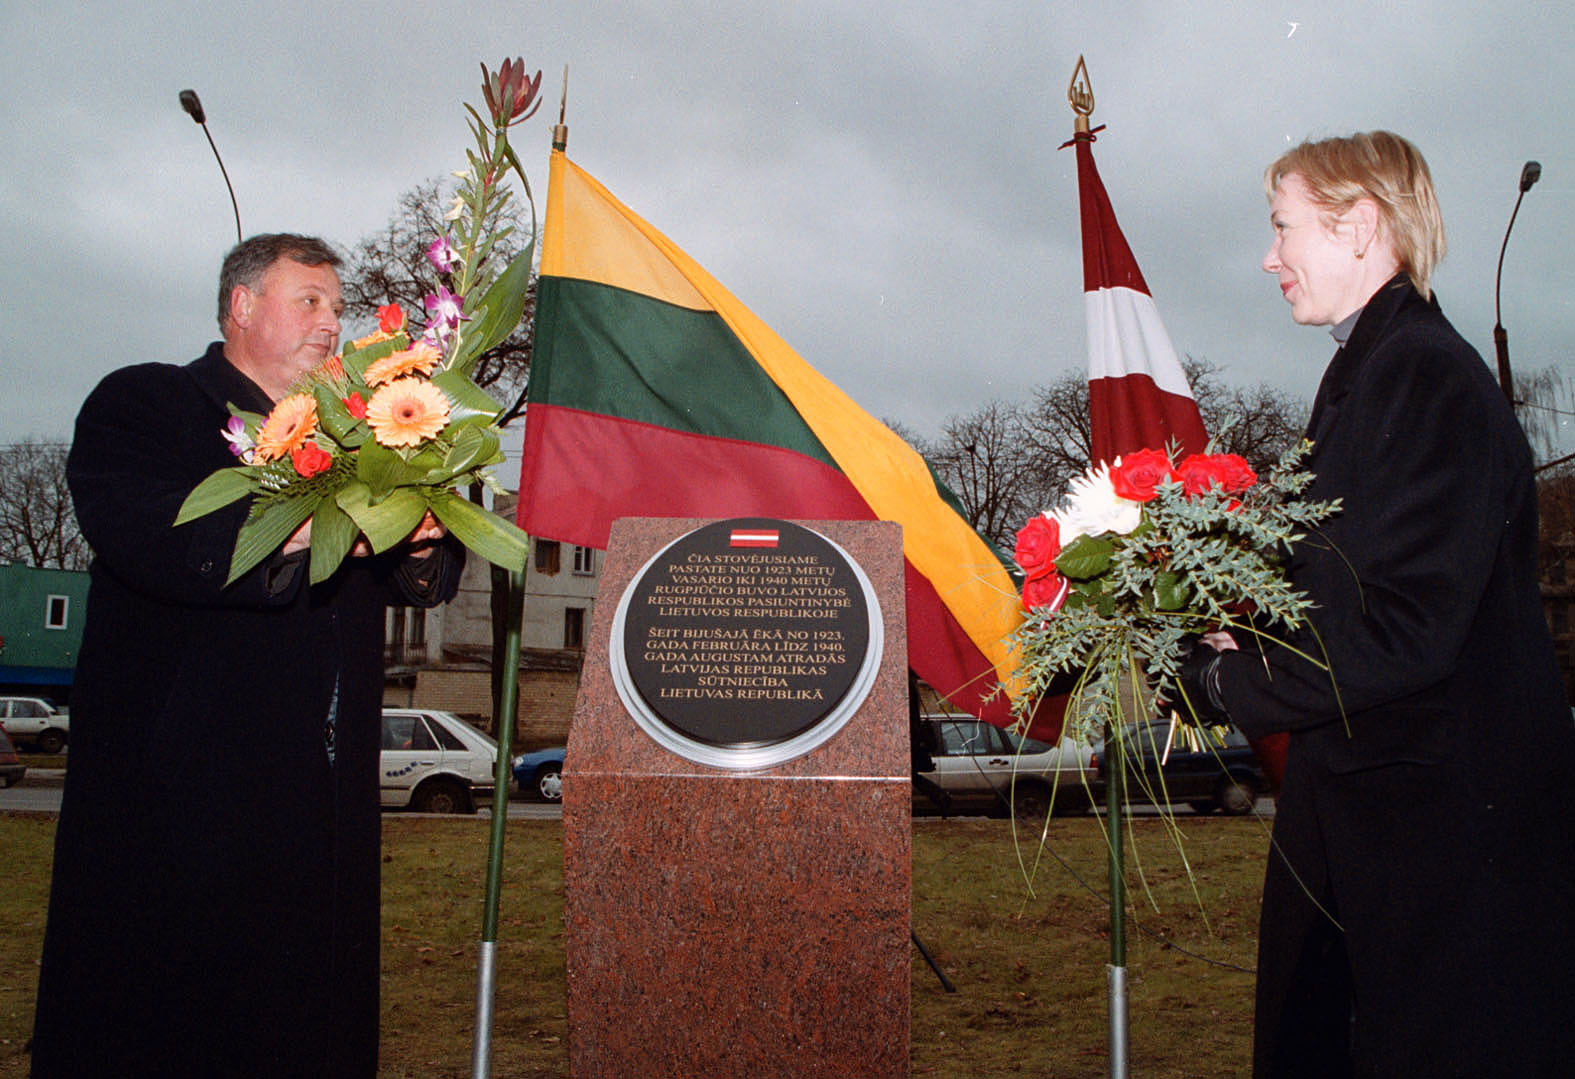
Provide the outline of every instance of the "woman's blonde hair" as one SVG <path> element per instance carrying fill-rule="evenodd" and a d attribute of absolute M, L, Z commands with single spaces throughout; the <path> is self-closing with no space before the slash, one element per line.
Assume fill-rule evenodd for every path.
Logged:
<path fill-rule="evenodd" d="M 1266 191 L 1271 199 L 1283 178 L 1293 173 L 1300 177 L 1312 202 L 1333 216 L 1345 213 L 1364 197 L 1372 200 L 1378 208 L 1381 222 L 1391 242 L 1400 267 L 1425 299 L 1430 296 L 1430 276 L 1445 254 L 1444 228 L 1428 166 L 1417 148 L 1406 139 L 1384 130 L 1302 143 L 1277 159 L 1265 172 Z"/>

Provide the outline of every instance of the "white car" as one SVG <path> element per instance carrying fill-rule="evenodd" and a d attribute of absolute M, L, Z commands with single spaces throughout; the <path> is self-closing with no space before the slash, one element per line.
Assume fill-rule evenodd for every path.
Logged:
<path fill-rule="evenodd" d="M 450 712 L 427 709 L 384 708 L 382 714 L 382 745 L 380 769 L 381 806 L 430 813 L 475 813 L 478 799 L 490 799 L 495 788 L 496 742 Z"/>
<path fill-rule="evenodd" d="M 60 753 L 69 739 L 69 716 L 64 712 L 58 711 L 48 702 L 40 698 L 24 697 L 0 697 L 0 725 L 4 725 L 12 740 L 19 744 L 30 744 L 40 753 L 52 755 Z"/>
<path fill-rule="evenodd" d="M 932 783 L 949 797 L 948 811 L 980 811 L 1000 815 L 1014 810 L 1020 819 L 1042 822 L 1053 806 L 1057 810 L 1087 808 L 1091 783 L 1097 778 L 1092 749 L 1064 737 L 1058 746 L 1020 737 L 969 716 L 930 713 L 923 718 L 933 738 L 933 771 L 919 774 L 915 779 Z M 915 785 L 915 806 L 927 802 L 920 782 Z"/>

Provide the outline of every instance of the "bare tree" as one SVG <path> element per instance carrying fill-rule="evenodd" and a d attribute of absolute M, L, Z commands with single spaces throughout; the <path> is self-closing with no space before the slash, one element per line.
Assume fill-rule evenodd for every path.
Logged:
<path fill-rule="evenodd" d="M 422 313 L 424 296 L 433 291 L 435 271 L 425 252 L 434 239 L 448 230 L 443 216 L 452 198 L 451 186 L 435 178 L 402 193 L 385 228 L 361 238 L 352 249 L 341 277 L 348 318 L 375 319 L 379 306 L 398 302 L 407 312 Z M 521 322 L 505 340 L 481 354 L 472 377 L 506 403 L 498 425 L 504 426 L 523 412 L 532 348 L 532 330 L 536 299 L 536 282 L 533 275 Z M 515 230 L 498 241 L 487 257 L 502 266 L 514 258 L 530 240 L 530 221 L 522 219 L 519 200 L 509 200 L 489 227 L 495 232 L 511 227 Z"/>
<path fill-rule="evenodd" d="M 963 515 L 979 533 L 1005 550 L 1011 550 L 1016 532 L 1029 515 L 1044 508 L 1036 502 L 1038 470 L 1024 428 L 1024 415 L 1020 407 L 993 401 L 968 414 L 949 418 L 940 439 L 930 444 L 916 444 L 944 485 L 954 492 Z"/>
<path fill-rule="evenodd" d="M 1310 409 L 1306 403 L 1264 383 L 1249 387 L 1233 386 L 1222 381 L 1218 368 L 1206 361 L 1187 357 L 1183 365 L 1206 430 L 1219 443 L 1218 450 L 1243 456 L 1257 470 L 1262 471 L 1271 465 L 1304 435 Z"/>
<path fill-rule="evenodd" d="M 928 459 L 939 476 L 958 494 L 965 517 L 985 536 L 1009 551 L 1015 540 L 1015 533 L 1029 516 L 1056 505 L 1071 480 L 1089 467 L 1092 440 L 1087 377 L 1081 370 L 1069 370 L 1034 390 L 1031 404 L 1019 407 L 994 401 L 969 414 L 951 417 L 939 439 L 926 443 L 909 439 Z M 1207 430 L 1221 436 L 1219 449 L 1244 456 L 1256 469 L 1264 469 L 1303 434 L 1307 413 L 1305 404 L 1265 384 L 1247 388 L 1225 385 L 1212 364 L 1188 359 L 1184 365 Z"/>
<path fill-rule="evenodd" d="M 1564 428 L 1570 416 L 1575 415 L 1575 381 L 1558 367 L 1549 367 L 1541 370 L 1515 376 L 1515 411 L 1541 469 L 1569 460 Z"/>
<path fill-rule="evenodd" d="M 16 444 L 0 447 L 0 561 L 18 562 L 40 568 L 77 570 L 86 569 L 91 555 L 78 527 L 66 481 L 66 465 L 69 443 L 28 438 Z"/>
<path fill-rule="evenodd" d="M 1024 434 L 1032 449 L 1037 482 L 1042 496 L 1040 510 L 1053 506 L 1072 479 L 1087 469 L 1092 456 L 1092 426 L 1089 414 L 1089 394 L 1086 372 L 1074 369 L 1065 372 L 1034 391 L 1033 405 L 1024 414 Z"/>

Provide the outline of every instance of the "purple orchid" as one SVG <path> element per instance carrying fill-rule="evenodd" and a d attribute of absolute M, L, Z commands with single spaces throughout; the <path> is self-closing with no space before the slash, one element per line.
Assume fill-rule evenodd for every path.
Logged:
<path fill-rule="evenodd" d="M 453 270 L 460 260 L 458 252 L 451 245 L 446 235 L 439 235 L 427 249 L 427 256 L 439 272 L 447 273 Z"/>
<path fill-rule="evenodd" d="M 425 327 L 421 336 L 420 340 L 441 352 L 446 352 L 452 332 L 449 326 L 436 322 L 432 322 Z"/>
<path fill-rule="evenodd" d="M 428 315 L 428 325 L 438 324 L 447 329 L 457 328 L 458 324 L 469 317 L 463 313 L 461 298 L 452 293 L 445 287 L 440 285 L 436 293 L 427 295 L 423 302 Z"/>
<path fill-rule="evenodd" d="M 252 463 L 255 442 L 247 432 L 244 420 L 239 415 L 232 415 L 221 433 L 229 445 L 230 452 L 246 464 Z"/>

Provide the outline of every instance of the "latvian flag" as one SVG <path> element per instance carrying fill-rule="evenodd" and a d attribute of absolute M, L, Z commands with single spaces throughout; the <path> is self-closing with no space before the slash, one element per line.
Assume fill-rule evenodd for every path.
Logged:
<path fill-rule="evenodd" d="M 1165 449 L 1174 440 L 1182 454 L 1204 451 L 1208 438 L 1186 377 L 1133 255 L 1119 227 L 1091 154 L 1092 133 L 1079 132 L 1074 139 L 1078 170 L 1088 331 L 1090 408 L 1093 458 L 1106 462 L 1141 448 Z M 1277 733 L 1251 743 L 1277 791 L 1284 769 L 1289 736 Z"/>
<path fill-rule="evenodd" d="M 733 529 L 730 533 L 730 547 L 759 548 L 774 548 L 779 546 L 779 531 L 772 529 Z"/>
<path fill-rule="evenodd" d="M 557 150 L 551 158 L 538 293 L 518 522 L 531 535 L 605 548 L 612 520 L 622 516 L 896 521 L 903 527 L 909 666 L 953 704 L 999 724 L 1011 722 L 1008 699 L 995 690 L 1013 671 L 1004 640 L 1021 622 L 1015 587 L 996 551 L 978 535 L 917 452 L 828 381 L 686 254 Z"/>
<path fill-rule="evenodd" d="M 1143 448 L 1165 449 L 1169 440 L 1176 440 L 1183 453 L 1202 452 L 1208 438 L 1183 370 L 1131 250 L 1123 236 L 1091 155 L 1092 134 L 1081 132 L 1074 138 L 1079 184 L 1088 339 L 1092 455 L 1097 463 Z"/>

